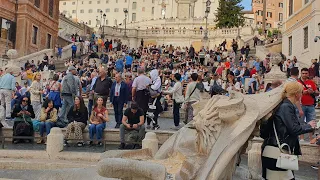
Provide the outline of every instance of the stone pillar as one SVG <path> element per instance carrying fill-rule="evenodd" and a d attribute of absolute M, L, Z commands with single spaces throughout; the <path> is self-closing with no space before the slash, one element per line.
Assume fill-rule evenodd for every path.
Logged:
<path fill-rule="evenodd" d="M 156 134 L 153 132 L 148 132 L 145 137 L 142 142 L 142 149 L 150 148 L 149 149 L 151 150 L 153 157 L 156 154 L 159 148 L 158 142 L 159 144 Z"/>
<path fill-rule="evenodd" d="M 63 150 L 63 144 L 64 136 L 61 129 L 56 127 L 55 127 L 51 129 L 50 133 L 47 137 L 47 141 L 46 150 L 49 156 L 50 155 L 55 155 Z"/>
<path fill-rule="evenodd" d="M 194 6 L 193 7 L 194 3 L 198 0 L 175 0 L 177 4 L 177 17 L 180 19 L 189 18 L 193 16 Z"/>
<path fill-rule="evenodd" d="M 251 141 L 252 143 L 251 149 L 248 152 L 248 165 L 249 175 L 250 179 L 257 180 L 261 179 L 261 147 L 262 143 L 254 141 Z"/>

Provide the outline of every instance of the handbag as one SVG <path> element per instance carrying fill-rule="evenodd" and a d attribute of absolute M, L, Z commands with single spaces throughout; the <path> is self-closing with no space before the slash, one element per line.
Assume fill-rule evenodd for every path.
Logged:
<path fill-rule="evenodd" d="M 277 140 L 277 144 L 280 150 L 280 155 L 277 160 L 276 165 L 277 168 L 285 169 L 290 170 L 299 170 L 298 163 L 298 156 L 296 155 L 292 155 L 291 152 L 290 146 L 288 144 L 284 143 L 280 145 L 280 141 L 279 141 L 275 126 L 274 121 L 273 123 L 273 127 L 276 139 Z M 287 146 L 289 151 L 289 154 L 283 152 L 283 149 L 281 149 L 285 146 Z"/>

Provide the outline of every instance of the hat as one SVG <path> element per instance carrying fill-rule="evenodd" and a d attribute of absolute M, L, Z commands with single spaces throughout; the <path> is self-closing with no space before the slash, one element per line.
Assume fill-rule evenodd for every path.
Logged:
<path fill-rule="evenodd" d="M 131 109 L 137 110 L 139 107 L 137 103 L 136 102 L 132 102 L 131 107 Z"/>
<path fill-rule="evenodd" d="M 68 67 L 68 71 L 76 70 L 77 69 L 73 66 L 69 66 L 71 67 Z"/>

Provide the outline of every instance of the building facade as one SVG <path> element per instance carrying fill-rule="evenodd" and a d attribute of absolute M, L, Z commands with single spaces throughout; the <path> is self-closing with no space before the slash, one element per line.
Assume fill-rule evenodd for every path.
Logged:
<path fill-rule="evenodd" d="M 60 0 L 60 12 L 66 15 L 66 17 L 71 18 L 79 22 L 82 21 L 89 24 L 87 25 L 92 27 L 107 26 L 120 26 L 126 23 L 128 24 L 161 19 L 165 18 L 170 19 L 177 19 L 178 17 L 188 19 L 199 18 L 203 19 L 205 15 L 206 5 L 206 0 Z M 219 0 L 211 0 L 210 11 L 208 18 L 213 20 L 219 4 Z M 128 11 L 126 19 L 124 11 Z M 105 19 L 103 16 L 105 14 Z"/>
<path fill-rule="evenodd" d="M 283 54 L 287 56 L 287 58 L 291 59 L 296 55 L 298 62 L 306 66 L 311 65 L 311 59 L 319 59 L 320 51 L 320 0 L 284 0 L 284 17 L 282 42 L 283 42 L 282 46 Z"/>
<path fill-rule="evenodd" d="M 266 0 L 267 2 L 266 11 L 267 9 L 266 16 L 266 28 L 279 28 L 279 26 L 281 26 L 283 19 L 284 14 L 283 13 L 283 9 L 284 5 L 283 1 L 286 1 L 284 0 Z M 257 26 L 258 27 L 262 27 L 263 19 L 263 1 L 265 0 L 252 0 L 252 11 L 254 12 L 255 16 L 255 22 Z M 303 1 L 301 0 L 296 0 L 299 1 Z"/>
<path fill-rule="evenodd" d="M 1 28 L 0 37 L 0 47 L 1 51 L 0 53 L 2 56 L 5 52 L 7 40 L 7 35 L 9 42 L 9 48 L 15 48 L 18 52 L 19 57 L 39 51 L 45 49 L 49 49 L 54 47 L 55 45 L 58 33 L 59 5 L 59 0 L 44 0 L 0 0 L 0 24 Z M 10 29 L 7 28 L 7 24 L 10 24 Z"/>

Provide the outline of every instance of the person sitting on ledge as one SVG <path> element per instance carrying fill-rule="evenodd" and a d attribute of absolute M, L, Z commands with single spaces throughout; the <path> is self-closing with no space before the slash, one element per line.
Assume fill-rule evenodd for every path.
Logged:
<path fill-rule="evenodd" d="M 145 122 L 143 110 L 139 108 L 138 104 L 135 102 L 134 101 L 131 105 L 131 107 L 126 109 L 123 116 L 122 123 L 120 126 L 120 139 L 121 143 L 119 149 L 125 149 L 125 132 L 127 131 L 131 131 L 135 130 L 139 132 L 139 135 L 138 142 L 142 142 L 145 136 L 145 129 L 144 122 Z"/>
<path fill-rule="evenodd" d="M 45 131 L 47 136 L 50 132 L 51 128 L 55 126 L 55 122 L 57 121 L 57 110 L 58 109 L 54 108 L 54 104 L 52 100 L 48 99 L 43 104 L 43 106 L 40 113 L 40 122 L 41 120 L 40 127 L 40 136 L 43 137 L 44 135 L 44 133 Z M 44 141 L 44 139 L 40 139 L 36 142 L 41 145 Z"/>
<path fill-rule="evenodd" d="M 74 100 L 74 104 L 70 109 L 68 114 L 67 117 L 69 124 L 68 124 L 66 132 L 64 145 L 68 145 L 67 140 L 72 138 L 72 132 L 74 132 L 74 139 L 75 139 L 79 140 L 77 144 L 80 147 L 84 145 L 83 140 L 83 135 L 82 133 L 85 128 L 87 124 L 88 118 L 88 112 L 87 108 L 84 103 L 83 98 L 79 96 L 76 96 Z"/>
<path fill-rule="evenodd" d="M 23 95 L 21 103 L 16 105 L 15 106 L 11 115 L 12 118 L 14 118 L 13 132 L 13 136 L 33 136 L 34 134 L 34 132 L 31 118 L 35 118 L 35 114 L 29 98 Z M 15 138 L 13 138 L 13 143 L 16 144 L 20 142 L 22 140 Z M 31 142 L 31 140 L 27 140 L 27 141 Z"/>
<path fill-rule="evenodd" d="M 89 127 L 90 145 L 93 145 L 94 137 L 95 133 L 98 142 L 97 146 L 102 146 L 102 142 L 101 142 L 103 134 L 103 132 L 106 126 L 106 122 L 110 121 L 109 120 L 108 115 L 108 111 L 106 107 L 104 106 L 103 105 L 104 101 L 102 97 L 98 97 L 96 103 L 96 105 L 93 110 L 90 119 L 90 123 L 91 123 Z"/>

